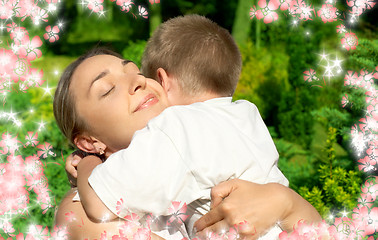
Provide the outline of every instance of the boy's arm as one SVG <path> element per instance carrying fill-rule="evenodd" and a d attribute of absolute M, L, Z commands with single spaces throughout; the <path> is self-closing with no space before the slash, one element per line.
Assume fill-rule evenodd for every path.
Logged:
<path fill-rule="evenodd" d="M 303 220 L 308 223 L 316 223 L 322 220 L 315 208 L 299 195 L 289 188 L 276 183 L 262 184 L 258 184 L 238 179 L 234 179 L 215 186 L 212 190 L 212 210 L 197 221 L 194 226 L 197 231 L 212 231 L 217 232 L 226 226 L 232 226 L 247 221 L 248 225 L 243 227 L 239 233 L 248 239 L 256 239 L 276 223 L 280 224 L 284 231 L 291 232 L 296 224 L 301 220 Z"/>
<path fill-rule="evenodd" d="M 95 221 L 102 222 L 107 222 L 118 217 L 110 211 L 100 199 L 92 188 L 89 184 L 88 179 L 92 172 L 94 168 L 98 165 L 102 163 L 101 158 L 94 156 L 87 156 L 81 160 L 77 168 L 78 174 L 77 182 L 80 200 L 87 215 L 87 217 Z"/>

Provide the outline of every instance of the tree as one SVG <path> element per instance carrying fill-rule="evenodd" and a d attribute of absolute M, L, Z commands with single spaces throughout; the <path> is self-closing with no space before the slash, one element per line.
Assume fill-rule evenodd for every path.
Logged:
<path fill-rule="evenodd" d="M 151 36 L 154 31 L 162 22 L 161 4 L 154 3 L 156 4 L 151 4 L 149 10 L 149 28 L 150 34 Z"/>
<path fill-rule="evenodd" d="M 252 23 L 249 16 L 249 9 L 251 4 L 251 0 L 239 0 L 237 8 L 233 26 L 232 29 L 232 35 L 239 46 L 245 44 L 247 40 L 250 33 L 251 27 L 251 23 Z"/>

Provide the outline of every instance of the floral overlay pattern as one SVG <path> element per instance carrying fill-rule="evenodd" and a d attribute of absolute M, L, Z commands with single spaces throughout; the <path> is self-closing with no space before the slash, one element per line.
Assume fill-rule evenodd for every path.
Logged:
<path fill-rule="evenodd" d="M 0 228 L 9 238 L 22 239 L 68 239 L 69 232 L 63 227 L 55 226 L 50 230 L 44 225 L 30 225 L 27 233 L 19 233 L 11 223 L 11 219 L 28 216 L 31 204 L 37 204 L 44 213 L 55 205 L 53 194 L 49 189 L 47 179 L 44 173 L 44 165 L 41 160 L 57 156 L 48 142 L 39 143 L 38 133 L 43 130 L 45 122 L 41 122 L 37 131 L 28 131 L 24 139 L 20 139 L 17 135 L 7 132 L 1 133 L 0 144 L 0 165 Z M 60 5 L 61 0 L 0 0 L 0 30 L 8 33 L 11 41 L 5 44 L 0 41 L 0 98 L 4 106 L 7 99 L 7 93 L 13 91 L 14 84 L 18 84 L 20 90 L 25 92 L 31 87 L 43 87 L 43 69 L 32 68 L 30 63 L 42 57 L 42 45 L 56 43 L 64 30 L 62 22 L 49 23 L 49 16 L 54 14 Z M 378 108 L 377 91 L 374 85 L 374 79 L 378 79 L 378 65 L 372 73 L 363 69 L 359 72 L 345 71 L 341 68 L 341 61 L 338 56 L 324 52 L 320 54 L 321 69 L 309 69 L 304 72 L 304 80 L 316 87 L 325 87 L 329 79 L 345 73 L 345 86 L 365 89 L 366 115 L 351 127 L 352 147 L 360 158 L 358 164 L 359 170 L 369 174 L 377 170 L 378 140 Z M 378 177 L 372 175 L 361 187 L 361 195 L 351 217 L 343 216 L 335 219 L 331 224 L 323 222 L 313 226 L 300 222 L 291 234 L 284 232 L 280 234 L 280 239 L 373 239 L 372 234 L 378 231 L 378 208 L 373 206 L 378 194 Z M 255 18 L 268 24 L 279 19 L 281 11 L 294 18 L 296 24 L 300 21 L 311 21 L 318 18 L 325 23 L 337 21 L 344 21 L 347 17 L 351 22 L 358 21 L 359 16 L 376 5 L 374 0 L 346 0 L 347 5 L 350 9 L 347 16 L 342 16 L 333 1 L 327 0 L 320 6 L 314 6 L 302 0 L 259 0 L 256 6 L 251 6 L 249 14 L 251 19 Z M 119 235 L 110 236 L 105 230 L 98 239 L 151 239 L 151 225 L 157 218 L 151 215 L 141 221 L 140 217 L 133 212 L 124 217 L 125 221 L 119 225 Z M 119 7 L 121 11 L 131 14 L 135 19 L 148 17 L 147 9 L 133 0 L 109 0 Z M 340 37 L 340 48 L 350 52 L 358 48 L 358 37 L 351 30 L 347 30 L 345 24 L 339 24 L 336 30 Z M 167 227 L 183 223 L 188 218 L 186 203 L 173 202 L 169 210 L 171 214 L 166 223 Z M 102 16 L 106 14 L 103 0 L 82 0 L 77 2 L 92 13 Z M 243 222 L 220 234 L 210 234 L 207 239 L 239 239 L 238 231 L 247 225 L 247 222 Z M 22 23 L 29 18 L 35 26 L 39 26 L 46 32 L 41 36 L 30 36 L 27 28 Z M 17 126 L 22 125 L 15 112 L 0 112 L 0 121 L 10 121 Z M 341 100 L 342 108 L 353 104 L 346 93 Z M 73 211 L 64 214 L 68 222 L 78 220 Z M 121 198 L 117 203 L 117 212 L 127 208 Z M 20 148 L 29 149 L 32 153 L 27 156 L 19 155 Z M 30 202 L 30 193 L 36 194 L 36 202 Z M 149 0 L 149 4 L 159 4 L 161 0 Z M 51 90 L 47 86 L 45 91 Z"/>

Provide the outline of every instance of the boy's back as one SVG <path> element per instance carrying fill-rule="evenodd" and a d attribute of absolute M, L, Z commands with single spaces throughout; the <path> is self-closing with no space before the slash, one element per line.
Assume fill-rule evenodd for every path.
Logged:
<path fill-rule="evenodd" d="M 212 187 L 221 182 L 234 178 L 239 178 L 257 183 L 278 182 L 287 186 L 287 180 L 277 167 L 278 154 L 267 129 L 260 116 L 256 107 L 248 101 L 238 101 L 231 104 L 231 98 L 216 98 L 205 102 L 184 106 L 176 106 L 168 108 L 159 116 L 151 120 L 146 128 L 136 132 L 129 147 L 114 154 L 103 164 L 97 167 L 93 172 L 89 180 L 92 187 L 100 198 L 110 210 L 122 218 L 131 212 L 150 213 L 157 215 L 170 215 L 168 209 L 174 201 L 189 204 L 198 200 L 207 200 L 190 205 L 189 211 L 198 211 L 202 214 L 209 210 L 210 191 Z M 186 223 L 189 230 L 199 216 L 198 212 L 192 212 Z"/>

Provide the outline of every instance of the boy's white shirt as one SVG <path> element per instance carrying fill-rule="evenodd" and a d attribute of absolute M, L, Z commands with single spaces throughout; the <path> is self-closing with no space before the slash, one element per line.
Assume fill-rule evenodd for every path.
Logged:
<path fill-rule="evenodd" d="M 243 100 L 232 102 L 231 98 L 218 98 L 189 105 L 169 107 L 158 116 L 150 121 L 145 128 L 135 133 L 129 147 L 111 155 L 106 162 L 97 166 L 89 178 L 89 183 L 103 203 L 114 213 L 122 218 L 131 212 L 144 214 L 149 213 L 156 215 L 168 215 L 173 214 L 169 210 L 174 200 L 188 205 L 188 211 L 194 212 L 185 222 L 190 235 L 193 224 L 200 216 L 210 210 L 210 194 L 211 188 L 223 181 L 235 178 L 239 178 L 257 183 L 277 182 L 287 186 L 288 181 L 277 167 L 278 153 L 271 137 L 255 105 L 247 101 Z"/>

